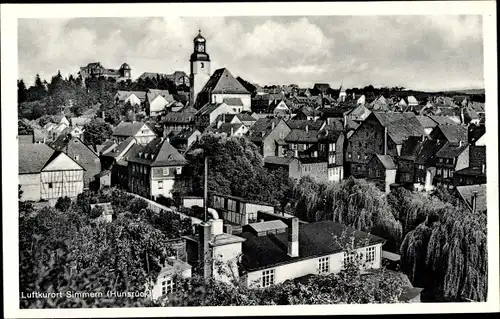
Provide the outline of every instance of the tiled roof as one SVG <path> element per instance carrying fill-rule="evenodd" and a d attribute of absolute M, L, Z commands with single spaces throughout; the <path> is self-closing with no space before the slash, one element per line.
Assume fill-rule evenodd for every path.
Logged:
<path fill-rule="evenodd" d="M 444 146 L 436 153 L 436 157 L 449 158 L 455 158 L 461 154 L 468 146 L 468 143 L 462 143 L 462 145 L 461 145 L 457 143 L 446 142 Z"/>
<path fill-rule="evenodd" d="M 52 156 L 54 155 L 55 151 L 46 144 L 19 144 L 19 173 L 22 174 L 35 173 L 39 173 L 47 163 Z"/>
<path fill-rule="evenodd" d="M 341 134 L 343 134 L 343 129 L 341 126 L 339 130 L 339 128 L 337 125 L 333 124 L 334 125 L 326 125 L 320 132 L 319 130 L 318 138 L 319 140 L 324 141 L 336 142 Z"/>
<path fill-rule="evenodd" d="M 184 165 L 187 163 L 185 159 L 167 140 L 160 138 L 155 138 L 145 146 L 139 149 L 139 152 L 133 157 L 127 159 L 132 162 L 136 162 L 146 164 L 152 166 L 167 166 Z M 145 154 L 152 154 L 153 158 L 149 157 L 145 158 L 140 156 L 140 153 Z"/>
<path fill-rule="evenodd" d="M 456 123 L 446 116 L 434 115 L 429 115 L 428 117 L 430 118 L 439 125 L 455 125 Z"/>
<path fill-rule="evenodd" d="M 422 146 L 416 156 L 415 163 L 424 165 L 429 164 L 433 164 L 429 162 L 444 145 L 444 143 L 434 140 L 425 140 L 422 144 Z"/>
<path fill-rule="evenodd" d="M 224 133 L 230 136 L 236 132 L 240 127 L 244 126 L 243 124 L 239 123 L 233 123 L 235 124 L 227 123 L 223 123 L 219 126 L 221 127 L 214 126 L 207 128 L 207 132 L 222 133 Z"/>
<path fill-rule="evenodd" d="M 237 94 L 251 94 L 226 68 L 222 68 L 215 71 L 204 87 L 201 92 L 211 92 L 212 94 L 216 93 Z"/>
<path fill-rule="evenodd" d="M 465 202 L 469 209 L 472 209 L 472 197 L 474 192 L 477 192 L 476 203 L 476 211 L 483 212 L 487 210 L 486 184 L 480 184 L 482 185 L 477 185 L 457 186 L 456 188 L 461 197 Z"/>
<path fill-rule="evenodd" d="M 201 108 L 200 108 L 196 114 L 197 116 L 208 115 L 210 114 L 222 105 L 226 103 L 218 103 L 214 104 L 208 103 Z"/>
<path fill-rule="evenodd" d="M 290 165 L 296 159 L 291 157 L 284 157 L 272 156 L 268 156 L 264 158 L 264 162 L 270 164 L 286 166 Z"/>
<path fill-rule="evenodd" d="M 280 119 L 274 118 L 262 118 L 257 120 L 253 126 L 249 129 L 248 135 L 249 139 L 253 142 L 260 142 L 264 140 L 271 132 L 273 123 L 274 123 L 275 128 L 280 121 Z"/>
<path fill-rule="evenodd" d="M 106 155 L 113 157 L 117 157 L 121 155 L 121 154 L 135 139 L 134 137 L 130 136 L 120 143 L 108 153 Z"/>
<path fill-rule="evenodd" d="M 388 155 L 381 155 L 377 154 L 375 155 L 382 164 L 386 169 L 396 169 L 396 165 L 394 162 L 392 157 Z"/>
<path fill-rule="evenodd" d="M 292 129 L 289 134 L 284 138 L 285 142 L 290 143 L 317 143 L 318 139 L 319 131 L 315 130 L 310 130 L 306 131 L 301 129 Z"/>
<path fill-rule="evenodd" d="M 464 142 L 468 140 L 468 132 L 466 127 L 461 125 L 439 125 L 438 128 L 443 134 L 445 137 L 447 141 L 456 143 L 460 141 L 464 141 Z"/>
<path fill-rule="evenodd" d="M 172 102 L 174 101 L 174 97 L 171 95 L 170 94 L 168 90 L 161 90 L 153 89 L 149 89 L 147 93 L 147 99 L 149 102 L 150 103 L 158 96 L 162 96 L 168 102 Z"/>
<path fill-rule="evenodd" d="M 188 112 L 182 111 L 180 112 L 173 112 L 167 113 L 163 119 L 164 124 L 165 123 L 175 123 L 184 124 L 194 122 L 194 118 L 195 114 L 194 112 Z"/>
<path fill-rule="evenodd" d="M 322 120 L 313 121 L 315 120 L 297 120 L 291 119 L 286 122 L 287 125 L 292 129 L 305 129 L 307 125 L 309 130 L 320 130 L 326 122 Z"/>
<path fill-rule="evenodd" d="M 119 101 L 125 101 L 129 96 L 133 94 L 142 102 L 144 102 L 146 99 L 146 92 L 142 91 L 124 91 L 120 90 L 117 92 L 118 96 L 119 97 L 117 97 Z"/>
<path fill-rule="evenodd" d="M 433 120 L 428 116 L 416 116 L 418 121 L 421 123 L 422 127 L 427 128 L 433 128 L 437 126 L 439 124 Z"/>
<path fill-rule="evenodd" d="M 133 136 L 146 124 L 142 122 L 122 122 L 118 124 L 118 125 L 114 130 L 112 134 L 114 136 Z"/>
<path fill-rule="evenodd" d="M 416 157 L 420 151 L 423 145 L 423 141 L 418 137 L 411 137 L 404 141 L 402 146 L 400 158 L 410 160 L 415 160 Z"/>
<path fill-rule="evenodd" d="M 408 117 L 388 123 L 387 127 L 389 135 L 393 141 L 397 144 L 402 144 L 407 138 L 416 136 L 420 136 L 425 135 L 425 131 L 419 121 L 414 117 Z"/>
<path fill-rule="evenodd" d="M 367 238 L 371 245 L 385 242 L 385 239 L 356 230 L 332 221 L 323 221 L 306 224 L 299 224 L 299 257 L 290 257 L 287 253 L 287 232 L 270 236 L 264 236 L 258 237 L 249 232 L 243 232 L 241 236 L 247 239 L 242 244 L 242 267 L 248 271 L 253 271 L 283 264 L 292 263 L 301 260 L 310 259 L 342 252 L 343 248 L 335 242 L 333 235 L 340 236 L 346 231 L 349 235 L 354 232 L 356 247 L 363 247 Z"/>
<path fill-rule="evenodd" d="M 173 142 L 175 140 L 186 140 L 188 139 L 194 134 L 198 131 L 199 132 L 197 129 L 191 128 L 189 129 L 184 129 L 179 132 L 173 137 L 172 138 Z"/>
<path fill-rule="evenodd" d="M 283 221 L 279 220 L 271 220 L 267 221 L 260 222 L 254 223 L 252 223 L 248 225 L 253 231 L 257 233 L 266 232 L 270 230 L 282 229 L 286 229 L 288 227 Z"/>

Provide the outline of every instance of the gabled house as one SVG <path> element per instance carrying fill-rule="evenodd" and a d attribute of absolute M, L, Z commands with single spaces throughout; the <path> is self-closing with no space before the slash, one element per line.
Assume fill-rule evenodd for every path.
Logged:
<path fill-rule="evenodd" d="M 321 112 L 312 108 L 313 107 L 307 106 L 303 106 L 296 114 L 294 117 L 295 120 L 310 120 L 310 121 L 314 120 L 318 120 L 321 116 Z"/>
<path fill-rule="evenodd" d="M 48 145 L 56 151 L 61 151 L 70 157 L 81 166 L 84 168 L 83 176 L 84 188 L 88 188 L 92 186 L 91 183 L 95 180 L 94 176 L 101 171 L 101 165 L 99 157 L 88 145 L 84 144 L 80 138 L 66 135 L 67 136 L 62 135 Z"/>
<path fill-rule="evenodd" d="M 137 105 L 139 106 L 146 102 L 146 92 L 140 91 L 124 91 L 120 90 L 115 94 L 114 99 L 116 103 L 125 104 L 128 102 L 132 105 Z"/>
<path fill-rule="evenodd" d="M 357 122 L 361 122 L 365 120 L 371 113 L 371 111 L 366 107 L 365 103 L 360 103 L 354 108 L 344 113 L 344 115 L 346 118 L 346 120 L 356 121 Z"/>
<path fill-rule="evenodd" d="M 223 102 L 233 109 L 233 111 L 238 113 L 247 111 L 248 113 L 250 110 L 249 108 L 245 108 L 241 98 L 223 98 Z"/>
<path fill-rule="evenodd" d="M 167 106 L 175 100 L 168 90 L 147 89 L 149 90 L 146 93 L 146 114 L 151 116 L 155 116 L 159 114 L 164 111 Z"/>
<path fill-rule="evenodd" d="M 297 158 L 293 157 L 268 156 L 264 158 L 264 165 L 267 169 L 272 170 L 276 170 L 281 169 L 285 170 L 290 178 L 301 179 L 302 175 L 300 166 L 301 164 Z"/>
<path fill-rule="evenodd" d="M 193 108 L 185 108 L 178 112 L 170 112 L 165 115 L 162 119 L 164 130 L 168 132 L 175 131 L 180 131 L 184 129 L 188 129 L 195 128 L 196 124 L 195 117 L 197 110 Z"/>
<path fill-rule="evenodd" d="M 486 184 L 487 179 L 486 170 L 486 146 L 469 145 L 469 167 L 461 169 L 456 171 L 454 177 L 454 185 L 461 185 Z"/>
<path fill-rule="evenodd" d="M 239 137 L 243 137 L 248 131 L 248 127 L 241 123 L 225 123 L 219 122 L 209 127 L 204 131 L 213 133 L 217 135 L 223 135 L 227 137 L 233 137 L 231 136 Z"/>
<path fill-rule="evenodd" d="M 129 179 L 128 188 L 134 193 L 149 199 L 156 199 L 160 197 L 164 197 L 171 198 L 177 175 L 181 175 L 182 167 L 188 163 L 183 156 L 170 144 L 168 139 L 162 138 L 155 138 L 144 146 L 135 145 L 127 152 L 128 170 Z"/>
<path fill-rule="evenodd" d="M 396 174 L 397 166 L 392 156 L 375 154 L 371 158 L 366 165 L 367 166 L 368 174 L 367 179 L 375 183 L 378 188 L 385 193 L 390 193 L 390 186 L 396 182 Z"/>
<path fill-rule="evenodd" d="M 218 124 L 219 123 L 225 123 L 236 124 L 240 123 L 245 125 L 245 126 L 249 128 L 250 127 L 257 121 L 257 119 L 250 115 L 245 113 L 241 113 L 239 114 L 222 114 L 218 116 L 215 122 Z"/>
<path fill-rule="evenodd" d="M 113 131 L 112 136 L 119 143 L 125 140 L 130 137 L 134 137 L 136 139 L 137 143 L 143 145 L 147 144 L 156 137 L 156 133 L 152 129 L 152 128 L 145 123 L 141 122 L 129 122 L 122 121 L 118 125 Z"/>
<path fill-rule="evenodd" d="M 106 141 L 99 153 L 99 156 L 101 160 L 101 165 L 102 171 L 109 171 L 100 175 L 97 177 L 99 180 L 99 184 L 103 184 L 107 185 L 108 182 L 103 183 L 101 179 L 109 180 L 109 185 L 112 186 L 119 186 L 124 189 L 128 189 L 128 164 L 126 156 L 127 152 L 138 143 L 134 137 L 129 137 L 121 142 L 111 139 Z"/>
<path fill-rule="evenodd" d="M 332 124 L 333 125 L 327 125 L 320 131 L 318 136 L 319 152 L 318 157 L 327 162 L 327 170 L 328 180 L 338 182 L 342 180 L 344 176 L 343 167 L 344 163 L 343 162 L 344 158 L 343 153 L 345 137 L 341 126 Z"/>
<path fill-rule="evenodd" d="M 226 68 L 222 68 L 215 71 L 203 88 L 198 94 L 196 100 L 196 106 L 199 107 L 209 104 L 219 104 L 224 102 L 224 99 L 231 98 L 238 98 L 243 102 L 242 111 L 251 111 L 251 94 Z"/>
<path fill-rule="evenodd" d="M 417 116 L 416 116 L 418 120 L 421 124 L 424 129 L 425 134 L 428 136 L 429 136 L 434 129 L 435 128 L 438 126 L 438 123 L 431 118 L 431 117 L 423 115 L 419 115 Z"/>
<path fill-rule="evenodd" d="M 434 189 L 433 183 L 434 177 L 436 174 L 436 153 L 444 146 L 444 142 L 437 140 L 426 139 L 422 143 L 415 158 L 415 162 L 414 183 L 414 189 L 421 190 L 430 191 Z"/>
<path fill-rule="evenodd" d="M 262 118 L 257 120 L 253 126 L 248 130 L 248 139 L 258 147 L 263 157 L 272 156 L 283 156 L 283 148 L 285 144 L 284 140 L 291 130 L 290 128 L 283 119 L 273 118 Z"/>
<path fill-rule="evenodd" d="M 189 129 L 184 129 L 179 132 L 175 132 L 171 138 L 170 136 L 170 142 L 172 146 L 173 146 L 182 153 L 183 153 L 189 149 L 199 138 L 201 136 L 201 132 L 196 129 L 193 128 Z"/>
<path fill-rule="evenodd" d="M 400 156 L 396 157 L 395 160 L 397 164 L 397 168 L 396 183 L 402 186 L 411 190 L 418 188 L 418 185 L 415 185 L 416 175 L 415 176 L 416 166 L 415 161 L 424 144 L 425 140 L 424 138 L 414 137 L 409 137 L 403 144 Z"/>
<path fill-rule="evenodd" d="M 468 143 L 472 145 L 476 145 L 479 140 L 485 135 L 486 131 L 486 129 L 484 125 L 478 125 L 480 126 L 473 125 L 469 125 L 468 130 Z"/>
<path fill-rule="evenodd" d="M 23 193 L 21 199 L 27 201 L 38 201 L 43 200 L 47 201 L 54 206 L 58 198 L 67 196 L 74 199 L 79 194 L 83 192 L 83 174 L 85 169 L 72 158 L 60 151 L 56 151 L 45 144 L 19 144 L 19 184 Z"/>
<path fill-rule="evenodd" d="M 195 115 L 195 120 L 197 128 L 202 131 L 206 128 L 212 124 L 214 124 L 218 116 L 224 114 L 238 114 L 241 110 L 234 108 L 223 102 L 221 103 L 211 104 L 207 104 L 202 107 Z"/>
<path fill-rule="evenodd" d="M 91 122 L 91 118 L 87 117 L 73 117 L 71 118 L 70 119 L 70 126 L 73 127 L 82 127 L 82 129 L 85 125 L 90 123 Z"/>
<path fill-rule="evenodd" d="M 354 177 L 362 178 L 366 176 L 366 165 L 374 154 L 385 155 L 389 155 L 394 158 L 401 155 L 401 151 L 404 141 L 410 137 L 421 137 L 425 135 L 424 129 L 416 117 L 414 113 L 396 113 L 372 112 L 359 126 L 348 139 L 347 147 L 346 162 L 348 163 L 349 175 L 354 175 Z"/>
<path fill-rule="evenodd" d="M 459 143 L 460 141 L 464 142 L 468 142 L 468 132 L 467 127 L 460 125 L 439 125 L 431 132 L 430 137 L 435 140 L 440 140 L 455 143 Z"/>
<path fill-rule="evenodd" d="M 284 100 L 273 100 L 269 105 L 268 113 L 275 115 L 273 116 L 286 117 L 290 117 L 291 115 L 291 111 L 289 108 L 286 104 Z"/>
<path fill-rule="evenodd" d="M 450 189 L 454 187 L 454 173 L 465 168 L 469 167 L 469 145 L 467 142 L 459 141 L 458 143 L 450 142 L 446 142 L 444 146 L 436 153 L 436 174 L 434 178 L 433 185 L 442 186 Z"/>

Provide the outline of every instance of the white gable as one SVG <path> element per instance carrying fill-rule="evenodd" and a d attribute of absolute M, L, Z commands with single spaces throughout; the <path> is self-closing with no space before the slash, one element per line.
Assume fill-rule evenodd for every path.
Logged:
<path fill-rule="evenodd" d="M 231 124 L 242 124 L 241 120 L 236 116 L 234 116 L 230 123 Z"/>
<path fill-rule="evenodd" d="M 281 101 L 275 108 L 274 110 L 276 111 L 277 110 L 286 110 L 288 111 L 289 109 L 285 102 L 283 101 Z"/>
<path fill-rule="evenodd" d="M 83 168 L 67 155 L 65 153 L 61 153 L 41 170 L 43 171 L 50 171 L 71 170 L 83 170 Z"/>
<path fill-rule="evenodd" d="M 134 94 L 132 92 L 129 97 L 127 97 L 126 101 L 125 99 L 125 103 L 130 102 L 130 104 L 135 105 L 140 105 L 141 103 L 140 99 Z"/>
<path fill-rule="evenodd" d="M 158 112 L 163 110 L 168 103 L 168 102 L 163 96 L 159 95 L 150 103 L 150 112 Z"/>

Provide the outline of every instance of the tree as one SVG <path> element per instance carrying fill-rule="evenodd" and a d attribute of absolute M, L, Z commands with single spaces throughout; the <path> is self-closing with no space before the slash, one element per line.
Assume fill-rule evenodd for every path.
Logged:
<path fill-rule="evenodd" d="M 193 148 L 193 152 L 187 155 L 188 164 L 183 173 L 183 178 L 192 180 L 192 190 L 194 194 L 203 194 L 204 157 L 208 156 L 209 173 L 208 178 L 208 191 L 233 195 L 270 203 L 274 205 L 281 205 L 284 200 L 284 193 L 291 188 L 292 182 L 284 172 L 268 172 L 263 166 L 263 159 L 257 147 L 246 138 L 217 136 L 212 134 L 207 134 L 202 137 Z M 185 193 L 190 191 L 182 189 L 182 182 L 174 185 L 174 190 Z"/>
<path fill-rule="evenodd" d="M 144 291 L 147 284 L 156 281 L 158 274 L 167 261 L 167 257 L 173 254 L 169 242 L 169 235 L 151 224 L 142 213 L 132 210 L 129 196 L 117 197 L 123 192 L 113 189 L 95 194 L 88 192 L 81 194 L 66 212 L 49 208 L 40 209 L 34 214 L 21 218 L 19 223 L 20 275 L 20 290 L 25 294 L 32 292 L 61 292 L 63 297 L 54 297 L 45 299 L 21 299 L 21 308 L 47 308 L 148 306 L 152 304 L 147 296 L 128 298 L 119 298 L 105 295 L 106 291 Z M 116 220 L 107 222 L 92 218 L 82 212 L 87 203 L 102 200 L 111 201 L 117 216 Z M 104 292 L 103 296 L 79 298 L 65 298 L 68 291 L 79 292 Z"/>
<path fill-rule="evenodd" d="M 27 89 L 23 80 L 22 79 L 17 81 L 18 93 L 18 104 L 20 104 L 26 101 L 28 96 Z"/>
<path fill-rule="evenodd" d="M 108 123 L 105 122 L 101 119 L 97 118 L 88 123 L 84 127 L 84 139 L 87 145 L 98 145 L 104 143 L 108 139 L 109 139 L 112 133 L 112 130 Z"/>
<path fill-rule="evenodd" d="M 69 197 L 65 196 L 65 197 L 59 197 L 55 205 L 55 208 L 63 212 L 65 212 L 70 208 L 71 204 L 71 200 Z"/>
<path fill-rule="evenodd" d="M 391 208 L 388 204 L 384 194 L 371 183 L 353 178 L 349 178 L 338 183 L 316 181 L 308 177 L 304 177 L 294 186 L 293 209 L 296 216 L 303 220 L 311 222 L 323 220 L 332 220 L 362 231 L 370 232 L 381 237 L 388 239 L 387 246 L 399 247 L 402 237 L 402 226 L 395 218 Z"/>

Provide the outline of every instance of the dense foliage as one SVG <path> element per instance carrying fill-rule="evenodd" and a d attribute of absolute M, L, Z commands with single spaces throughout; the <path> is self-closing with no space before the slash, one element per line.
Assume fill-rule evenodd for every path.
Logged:
<path fill-rule="evenodd" d="M 183 175 L 187 178 L 192 179 L 192 183 L 187 188 L 175 184 L 176 191 L 186 193 L 191 191 L 195 194 L 203 195 L 204 159 L 208 155 L 208 165 L 209 169 L 208 180 L 208 192 L 214 192 L 247 198 L 277 205 L 285 205 L 292 186 L 292 182 L 285 171 L 281 170 L 271 172 L 263 167 L 263 159 L 256 146 L 245 138 L 233 137 L 228 138 L 206 133 L 192 148 L 194 150 L 186 155 L 189 164 L 185 167 Z"/>
<path fill-rule="evenodd" d="M 294 187 L 293 206 L 296 215 L 305 221 L 333 220 L 388 239 L 383 249 L 401 253 L 402 269 L 410 278 L 415 286 L 426 288 L 425 295 L 428 300 L 460 300 L 469 299 L 479 301 L 486 301 L 487 285 L 486 215 L 480 212 L 473 214 L 457 201 L 454 195 L 440 188 L 432 195 L 423 193 L 413 192 L 400 188 L 393 191 L 387 196 L 368 182 L 351 178 L 336 184 L 316 182 L 308 178 L 304 178 Z"/>
<path fill-rule="evenodd" d="M 344 180 L 339 183 L 325 182 L 320 182 L 304 176 L 295 186 L 293 194 L 293 209 L 296 216 L 303 220 L 310 222 L 324 220 L 331 220 L 341 223 L 359 230 L 373 233 L 389 240 L 392 245 L 398 245 L 402 239 L 402 231 L 401 224 L 394 216 L 391 208 L 387 202 L 384 194 L 372 184 L 365 181 L 352 178 Z"/>
<path fill-rule="evenodd" d="M 158 215 L 145 208 L 144 202 L 118 190 L 109 190 L 95 195 L 91 193 L 80 194 L 75 202 L 65 212 L 48 207 L 38 210 L 23 205 L 19 223 L 20 275 L 20 291 L 26 295 L 32 292 L 61 292 L 64 297 L 33 299 L 21 299 L 21 308 L 66 307 L 96 307 L 141 306 L 148 305 L 148 301 L 140 297 L 129 298 L 101 297 L 66 298 L 66 292 L 144 291 L 148 282 L 155 281 L 159 273 L 171 251 L 168 240 L 191 232 L 190 220 L 184 222 L 177 214 L 163 212 Z M 90 207 L 90 203 L 111 202 L 115 213 L 115 219 L 111 222 L 104 222 Z M 25 212 L 29 209 L 31 214 Z"/>
<path fill-rule="evenodd" d="M 87 145 L 98 145 L 104 143 L 111 136 L 112 132 L 110 125 L 101 119 L 95 119 L 90 122 L 84 126 L 84 140 Z"/>

